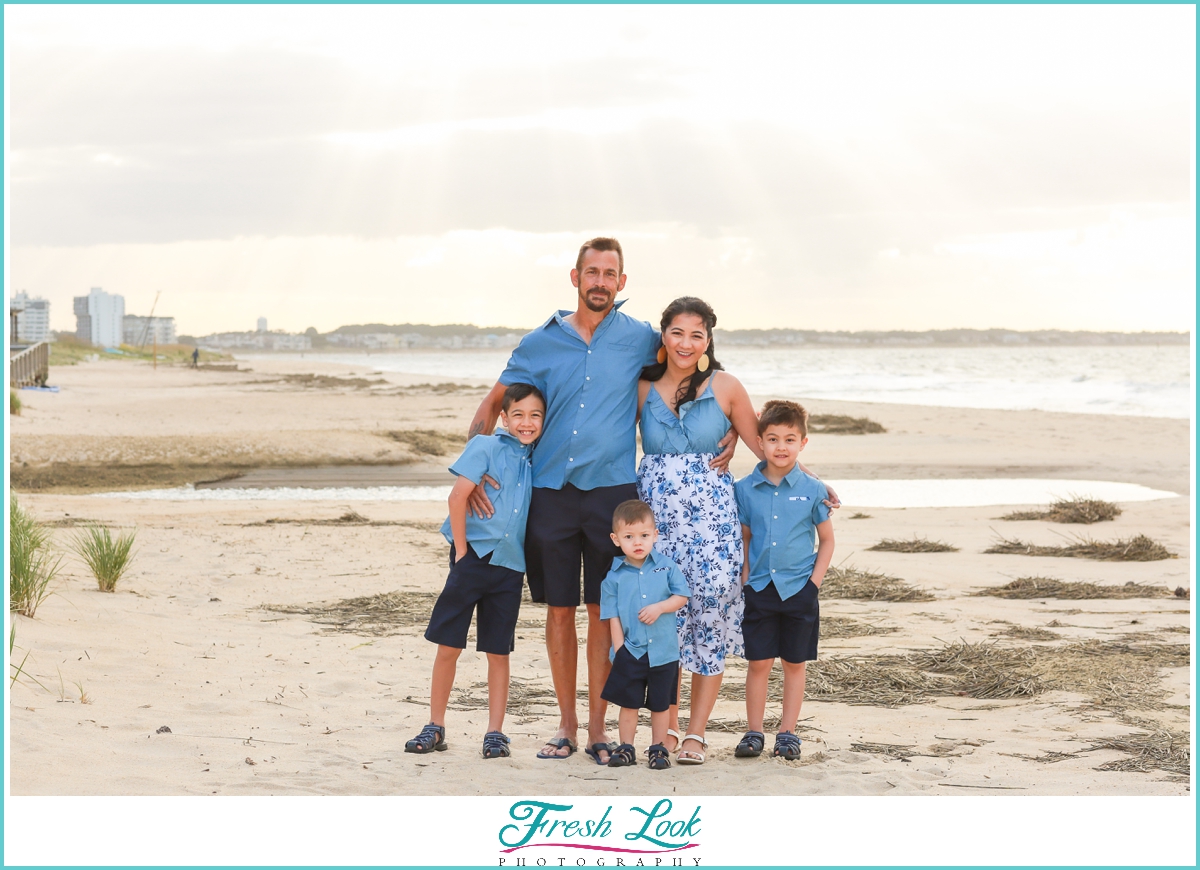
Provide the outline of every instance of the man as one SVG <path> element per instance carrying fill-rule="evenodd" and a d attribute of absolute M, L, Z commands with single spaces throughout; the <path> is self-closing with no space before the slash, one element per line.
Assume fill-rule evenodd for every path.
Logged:
<path fill-rule="evenodd" d="M 617 240 L 600 237 L 583 244 L 570 278 L 578 294 L 576 311 L 561 310 L 521 340 L 495 386 L 481 404 L 471 426 L 470 435 L 492 432 L 506 386 L 518 382 L 535 384 L 547 398 L 544 432 L 533 453 L 533 490 L 526 536 L 526 568 L 532 600 L 547 604 L 546 644 L 560 717 L 559 729 L 538 754 L 538 758 L 561 759 L 574 754 L 579 723 L 576 704 L 577 640 L 574 615 L 580 600 L 580 565 L 583 569 L 583 601 L 589 614 L 586 645 L 589 708 L 587 753 L 599 764 L 606 764 L 616 744 L 608 740 L 605 719 L 607 705 L 600 695 L 608 675 L 611 635 L 600 622 L 600 585 L 619 552 L 610 539 L 613 511 L 623 500 L 636 499 L 635 436 L 637 381 L 643 367 L 655 361 L 661 338 L 655 327 L 621 313 L 616 297 L 624 288 L 623 253 Z M 483 517 L 493 513 L 485 488 L 496 483 L 485 478 L 472 495 L 472 509 Z M 731 429 L 713 466 L 727 467 L 736 437 Z"/>

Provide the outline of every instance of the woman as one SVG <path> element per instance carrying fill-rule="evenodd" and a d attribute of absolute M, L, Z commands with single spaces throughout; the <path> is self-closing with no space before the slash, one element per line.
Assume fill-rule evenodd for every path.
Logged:
<path fill-rule="evenodd" d="M 639 383 L 639 417 L 644 455 L 638 471 L 638 495 L 653 508 L 659 533 L 656 548 L 676 561 L 691 586 L 691 598 L 677 613 L 681 670 L 692 674 L 688 733 L 680 740 L 677 705 L 670 707 L 669 733 L 677 742 L 679 764 L 703 764 L 707 745 L 704 735 L 722 681 L 727 655 L 744 655 L 741 627 L 743 604 L 741 585 L 743 542 L 731 473 L 714 471 L 709 462 L 722 450 L 717 444 L 731 428 L 761 461 L 764 456 L 757 439 L 757 417 L 744 386 L 715 359 L 713 337 L 716 317 L 711 308 L 697 297 L 680 297 L 667 306 L 661 318 L 662 342 L 658 363 L 644 368 Z M 829 489 L 830 507 L 837 507 L 837 496 Z"/>
<path fill-rule="evenodd" d="M 707 721 L 716 702 L 728 654 L 743 655 L 741 576 L 743 544 L 731 473 L 712 470 L 709 463 L 722 449 L 717 445 L 731 427 L 761 460 L 762 454 L 757 442 L 757 417 L 742 383 L 724 371 L 714 355 L 712 333 L 717 318 L 705 301 L 684 296 L 668 305 L 661 318 L 663 348 L 659 351 L 659 362 L 644 369 L 639 384 L 639 417 L 644 455 L 638 473 L 638 495 L 653 508 L 660 536 L 655 547 L 678 562 L 693 591 L 687 605 L 677 612 L 681 671 L 692 672 L 691 699 L 688 733 L 680 742 L 677 705 L 670 708 L 669 734 L 677 740 L 679 764 L 703 764 Z"/>

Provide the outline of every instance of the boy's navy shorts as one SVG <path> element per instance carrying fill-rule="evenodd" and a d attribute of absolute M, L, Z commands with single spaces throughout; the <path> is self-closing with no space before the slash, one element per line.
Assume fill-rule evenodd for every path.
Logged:
<path fill-rule="evenodd" d="M 587 604 L 599 604 L 601 583 L 612 568 L 612 561 L 622 552 L 611 540 L 613 512 L 621 502 L 638 497 L 635 483 L 583 490 L 566 483 L 562 489 L 533 488 L 527 524 L 525 548 L 528 581 L 532 600 L 552 606 L 577 607 L 580 602 L 580 566 L 583 562 L 583 601 Z"/>
<path fill-rule="evenodd" d="M 465 556 L 456 563 L 453 543 L 450 548 L 451 565 L 446 584 L 433 609 L 424 637 L 433 643 L 461 649 L 465 648 L 473 612 L 477 611 L 477 651 L 507 656 L 515 647 L 515 629 L 520 607 L 523 574 L 517 571 L 490 563 L 491 553 L 481 559 L 469 544 Z"/>
<path fill-rule="evenodd" d="M 663 712 L 677 702 L 679 671 L 678 661 L 651 667 L 647 653 L 636 659 L 626 646 L 622 645 L 615 655 L 610 673 L 600 697 L 605 700 L 626 709 L 648 708 L 651 712 Z"/>
<path fill-rule="evenodd" d="M 819 591 L 811 581 L 786 600 L 781 600 L 774 583 L 769 583 L 760 593 L 747 586 L 743 588 L 745 605 L 742 627 L 746 659 L 752 661 L 779 658 L 786 662 L 794 664 L 816 659 L 819 630 Z"/>

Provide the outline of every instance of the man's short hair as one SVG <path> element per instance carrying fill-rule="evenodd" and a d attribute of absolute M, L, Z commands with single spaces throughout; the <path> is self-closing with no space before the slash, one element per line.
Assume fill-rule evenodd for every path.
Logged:
<path fill-rule="evenodd" d="M 795 402 L 779 400 L 774 400 L 766 402 L 759 417 L 757 429 L 760 436 L 764 433 L 769 426 L 778 425 L 793 427 L 799 431 L 803 437 L 807 437 L 808 431 L 808 412 L 804 407 Z"/>
<path fill-rule="evenodd" d="M 502 400 L 502 410 L 507 413 L 512 404 L 520 401 L 532 395 L 537 397 L 542 403 L 544 410 L 547 405 L 543 394 L 536 386 L 526 383 L 514 383 L 506 387 Z"/>
<path fill-rule="evenodd" d="M 616 508 L 613 515 L 613 531 L 617 532 L 620 526 L 644 521 L 655 522 L 655 518 L 652 509 L 646 502 L 636 499 L 621 502 Z"/>
<path fill-rule="evenodd" d="M 620 244 L 615 238 L 605 237 L 596 237 L 584 243 L 579 250 L 575 267 L 576 271 L 581 271 L 585 253 L 590 249 L 598 251 L 614 251 L 618 254 L 619 264 L 619 274 L 624 274 L 623 265 L 623 252 Z"/>

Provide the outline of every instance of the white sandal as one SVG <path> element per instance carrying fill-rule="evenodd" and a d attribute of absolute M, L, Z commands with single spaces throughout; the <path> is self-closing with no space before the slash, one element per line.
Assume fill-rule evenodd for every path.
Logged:
<path fill-rule="evenodd" d="M 676 760 L 679 765 L 699 765 L 704 763 L 706 754 L 702 751 L 688 750 L 682 748 L 684 743 L 688 740 L 693 740 L 699 742 L 704 749 L 708 749 L 708 743 L 704 737 L 699 735 L 689 733 L 685 735 L 679 745 L 679 751 Z"/>
<path fill-rule="evenodd" d="M 682 744 L 683 739 L 678 731 L 668 728 L 666 732 L 668 737 L 674 737 L 676 740 L 676 752 Z"/>

